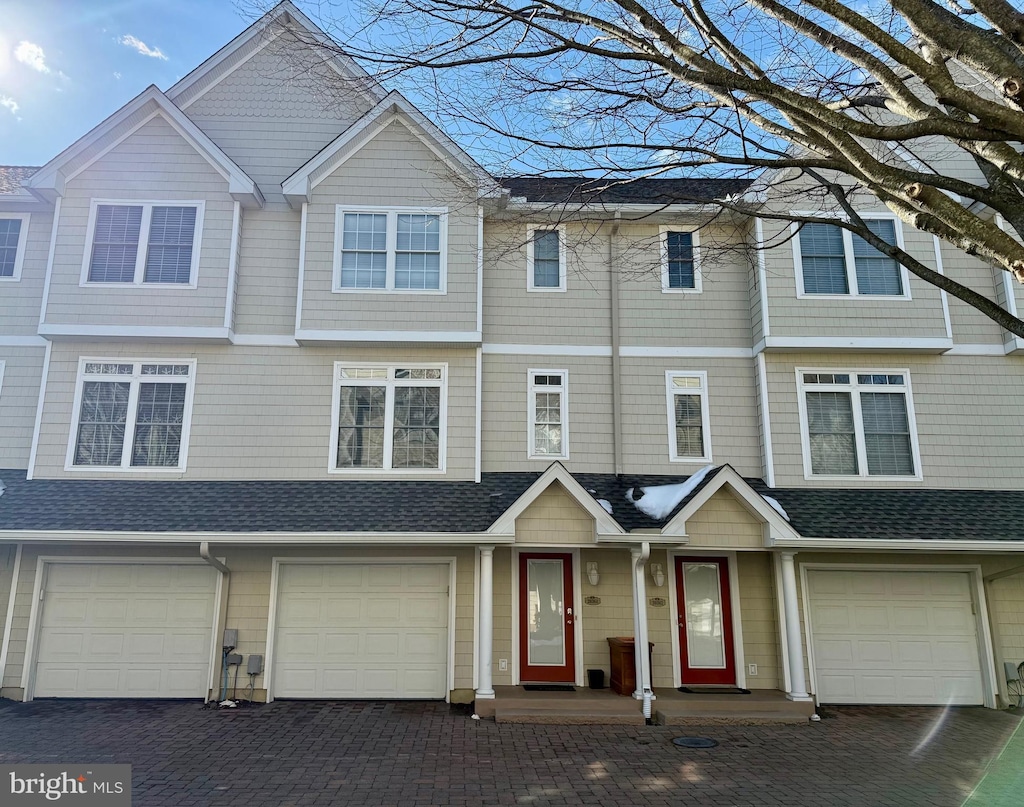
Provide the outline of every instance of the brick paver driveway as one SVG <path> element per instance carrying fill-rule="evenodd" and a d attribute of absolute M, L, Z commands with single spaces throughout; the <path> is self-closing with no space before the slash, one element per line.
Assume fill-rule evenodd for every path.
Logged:
<path fill-rule="evenodd" d="M 289 702 L 229 711 L 202 710 L 195 702 L 40 701 L 30 704 L 0 703 L 0 762 L 132 763 L 134 805 L 274 805 L 534 805 L 900 805 L 961 806 L 1018 725 L 1017 717 L 982 709 L 880 708 L 829 709 L 821 723 L 777 726 L 652 727 L 495 725 L 437 703 L 355 703 Z M 675 748 L 671 738 L 686 734 L 715 738 L 721 745 L 708 751 Z M 1024 791 L 1005 794 L 1005 805 L 1024 803 Z"/>

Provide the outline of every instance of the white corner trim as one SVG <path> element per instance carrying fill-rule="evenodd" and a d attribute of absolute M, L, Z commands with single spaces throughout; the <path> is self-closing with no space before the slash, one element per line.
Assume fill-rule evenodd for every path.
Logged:
<path fill-rule="evenodd" d="M 762 434 L 764 453 L 764 462 L 766 477 L 765 481 L 770 488 L 775 488 L 774 463 L 769 402 L 769 394 L 767 376 L 766 363 L 763 352 L 757 354 L 756 360 L 758 377 L 758 391 L 762 422 Z"/>
<path fill-rule="evenodd" d="M 239 266 L 239 254 L 241 227 L 241 204 L 236 199 L 233 204 L 232 228 L 228 264 L 228 284 L 226 292 L 224 324 L 225 328 L 232 329 L 234 325 L 234 319 L 235 299 Z"/>
<path fill-rule="evenodd" d="M 947 291 L 940 289 L 940 296 L 947 339 L 953 339 L 953 335 Z M 933 235 L 933 247 L 936 270 L 940 275 L 944 275 L 944 269 L 941 251 L 941 245 L 938 237 Z"/>
<path fill-rule="evenodd" d="M 301 206 L 298 263 L 298 273 L 295 318 L 295 334 L 302 330 L 302 313 L 304 302 L 304 292 L 308 214 L 308 202 L 303 202 Z"/>
<path fill-rule="evenodd" d="M 763 220 L 757 216 L 754 220 L 757 257 L 757 270 L 759 286 L 759 296 L 761 308 L 762 332 L 762 338 L 767 338 L 770 334 L 769 298 L 767 288 L 767 273 L 764 243 L 764 231 Z"/>
<path fill-rule="evenodd" d="M 62 196 L 57 196 L 54 202 L 54 206 L 48 254 L 40 309 L 39 326 L 42 327 L 45 321 L 52 275 L 55 251 L 62 201 Z"/>
<path fill-rule="evenodd" d="M 482 347 L 477 347 L 475 354 L 475 422 L 474 445 L 474 481 L 479 484 L 482 477 Z"/>
<path fill-rule="evenodd" d="M 476 327 L 478 332 L 483 333 L 484 277 L 484 210 L 482 205 L 477 205 L 477 268 Z"/>
<path fill-rule="evenodd" d="M 42 417 L 44 409 L 46 391 L 52 347 L 52 342 L 47 341 L 45 345 L 36 412 L 33 429 L 26 479 L 32 480 L 34 475 L 39 443 Z"/>

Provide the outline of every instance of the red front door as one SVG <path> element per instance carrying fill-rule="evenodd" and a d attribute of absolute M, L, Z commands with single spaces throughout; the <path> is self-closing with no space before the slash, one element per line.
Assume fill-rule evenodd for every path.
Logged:
<path fill-rule="evenodd" d="M 520 681 L 525 682 L 575 683 L 574 626 L 576 616 L 572 583 L 572 555 L 567 553 L 530 553 L 519 554 Z"/>
<path fill-rule="evenodd" d="M 735 659 L 732 630 L 728 567 L 727 559 L 723 557 L 676 557 L 676 568 L 679 642 L 681 657 L 682 685 L 734 685 L 736 681 Z"/>

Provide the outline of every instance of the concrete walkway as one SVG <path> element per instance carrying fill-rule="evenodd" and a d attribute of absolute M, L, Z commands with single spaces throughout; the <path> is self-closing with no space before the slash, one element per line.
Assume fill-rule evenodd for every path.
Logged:
<path fill-rule="evenodd" d="M 961 807 L 1017 727 L 1019 718 L 983 709 L 879 708 L 828 709 L 822 722 L 768 726 L 533 726 L 470 720 L 466 711 L 436 703 L 283 702 L 247 709 L 215 712 L 187 702 L 49 701 L 21 704 L 0 701 L 0 763 L 132 763 L 135 807 L 342 805 L 399 805 L 413 807 L 429 805 L 653 805 L 813 805 Z M 681 733 L 715 738 L 721 745 L 709 750 L 681 750 L 670 741 Z M 1000 794 L 980 791 L 972 807 L 999 803 Z M 1019 773 L 1021 756 L 1001 758 Z"/>

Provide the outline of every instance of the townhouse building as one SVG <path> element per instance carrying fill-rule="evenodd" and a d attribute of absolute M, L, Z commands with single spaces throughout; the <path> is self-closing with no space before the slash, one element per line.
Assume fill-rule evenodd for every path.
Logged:
<path fill-rule="evenodd" d="M 433 698 L 482 703 L 527 682 L 587 686 L 587 669 L 610 671 L 608 638 L 632 635 L 655 649 L 636 658 L 637 696 L 705 685 L 781 693 L 796 703 L 1006 704 L 1005 664 L 1024 661 L 1024 342 L 835 227 L 815 224 L 798 232 L 771 219 L 773 187 L 764 191 L 763 218 L 720 213 L 711 200 L 749 191 L 746 180 L 662 179 L 621 184 L 564 177 L 493 177 L 401 95 L 383 90 L 353 62 L 302 43 L 327 36 L 286 1 L 164 92 L 152 86 L 43 166 L 0 169 L 0 696 L 21 700 L 49 697 L 216 697 L 222 675 L 224 630 L 237 630 L 236 653 L 264 656 L 253 686 L 259 698 Z M 1017 312 L 1024 295 L 1006 274 L 907 227 L 882 208 L 867 212 L 882 235 Z"/>

